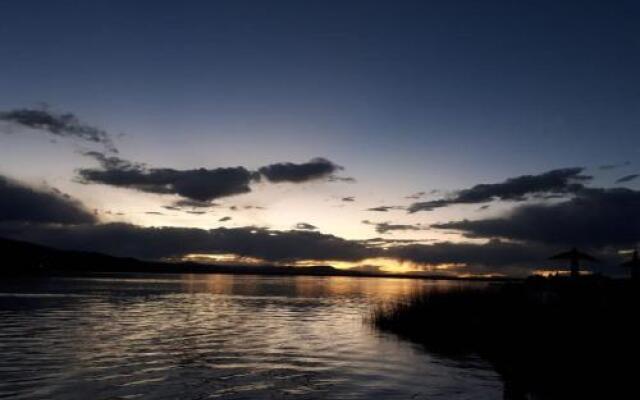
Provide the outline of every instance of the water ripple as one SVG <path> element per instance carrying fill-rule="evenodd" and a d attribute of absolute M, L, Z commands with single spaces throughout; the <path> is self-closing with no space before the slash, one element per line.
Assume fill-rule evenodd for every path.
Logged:
<path fill-rule="evenodd" d="M 61 278 L 21 284 L 2 283 L 0 290 L 0 399 L 217 399 L 320 399 L 419 398 L 500 399 L 500 382 L 495 374 L 478 360 L 463 364 L 439 359 L 424 352 L 416 346 L 375 331 L 361 321 L 373 303 L 390 299 L 416 289 L 409 281 L 332 278 L 282 278 L 211 276 L 144 277 L 112 278 Z"/>

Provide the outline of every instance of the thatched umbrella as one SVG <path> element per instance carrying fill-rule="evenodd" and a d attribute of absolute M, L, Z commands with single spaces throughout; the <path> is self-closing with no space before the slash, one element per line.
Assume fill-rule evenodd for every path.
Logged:
<path fill-rule="evenodd" d="M 579 264 L 580 260 L 594 261 L 598 261 L 596 258 L 585 253 L 580 252 L 574 247 L 569 251 L 557 254 L 549 258 L 551 260 L 569 260 L 570 264 L 571 276 L 575 278 L 579 276 Z"/>

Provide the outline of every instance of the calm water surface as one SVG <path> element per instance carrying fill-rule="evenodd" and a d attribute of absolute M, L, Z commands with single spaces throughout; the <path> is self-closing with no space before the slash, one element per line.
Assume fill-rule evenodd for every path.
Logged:
<path fill-rule="evenodd" d="M 486 364 L 477 359 L 451 360 L 426 353 L 418 346 L 377 331 L 363 321 L 375 304 L 399 298 L 421 288 L 448 287 L 462 283 L 367 278 L 319 277 L 273 277 L 214 275 L 132 275 L 125 277 L 50 278 L 25 281 L 6 281 L 0 284 L 0 398 L 23 399 L 359 399 L 500 399 L 502 391 L 501 380 Z"/>

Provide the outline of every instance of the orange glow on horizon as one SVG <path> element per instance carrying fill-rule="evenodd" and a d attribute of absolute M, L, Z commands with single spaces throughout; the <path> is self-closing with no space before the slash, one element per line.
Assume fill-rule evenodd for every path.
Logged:
<path fill-rule="evenodd" d="M 324 265 L 329 265 L 335 268 L 345 270 L 353 269 L 365 272 L 380 273 L 437 273 L 461 275 L 455 273 L 466 266 L 467 264 L 459 263 L 426 264 L 409 261 L 405 261 L 384 257 L 371 258 L 358 261 L 326 260 L 302 260 L 290 262 L 270 262 L 266 260 L 254 257 L 242 256 L 230 253 L 215 254 L 203 253 L 192 253 L 177 259 L 183 261 L 197 262 L 206 264 L 221 265 L 256 266 L 265 265 L 286 265 L 299 267 L 303 268 L 308 267 Z"/>
<path fill-rule="evenodd" d="M 186 261 L 197 262 L 207 264 L 243 265 L 255 265 L 253 266 L 269 264 L 263 260 L 258 258 L 238 255 L 230 253 L 215 254 L 201 253 L 192 253 L 184 256 L 179 260 Z"/>

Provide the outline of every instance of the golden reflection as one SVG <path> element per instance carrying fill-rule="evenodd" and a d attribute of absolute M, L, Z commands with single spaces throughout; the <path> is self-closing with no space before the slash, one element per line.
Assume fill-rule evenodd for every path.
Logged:
<path fill-rule="evenodd" d="M 395 299 L 404 298 L 419 291 L 426 286 L 448 287 L 453 283 L 450 281 L 427 281 L 407 279 L 392 278 L 344 277 L 294 277 L 293 281 L 295 285 L 297 295 L 303 297 L 325 297 L 330 298 L 361 297 L 365 297 L 383 301 Z"/>
<path fill-rule="evenodd" d="M 237 275 L 213 274 L 204 275 L 200 274 L 186 274 L 180 282 L 185 291 L 190 293 L 199 292 L 204 292 L 229 295 L 233 294 L 234 288 L 234 280 Z"/>
<path fill-rule="evenodd" d="M 403 298 L 422 290 L 451 288 L 463 284 L 457 281 L 408 279 L 398 278 L 315 276 L 266 276 L 222 274 L 184 274 L 180 281 L 184 291 L 190 293 L 207 293 L 231 296 L 292 296 L 304 298 L 320 298 L 335 299 L 368 298 L 374 301 L 386 301 Z"/>

